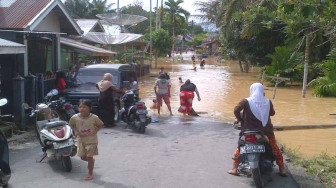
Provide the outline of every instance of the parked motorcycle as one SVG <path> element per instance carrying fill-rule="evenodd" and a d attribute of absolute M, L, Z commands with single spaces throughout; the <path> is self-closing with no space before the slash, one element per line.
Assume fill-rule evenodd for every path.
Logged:
<path fill-rule="evenodd" d="M 44 153 L 39 163 L 47 156 L 52 159 L 60 160 L 64 169 L 69 173 L 72 169 L 72 165 L 70 156 L 75 156 L 77 151 L 77 147 L 75 146 L 75 142 L 72 129 L 66 121 L 61 121 L 59 118 L 59 114 L 54 110 L 51 107 L 57 103 L 57 101 L 49 101 L 51 102 L 37 104 L 35 110 L 31 109 L 30 117 L 35 117 L 35 124 L 34 128 L 41 146 Z"/>
<path fill-rule="evenodd" d="M 5 187 L 9 186 L 8 185 L 8 182 L 11 176 L 11 170 L 9 164 L 9 152 L 7 139 L 4 133 L 0 130 L 0 186 Z M 0 107 L 6 105 L 7 103 L 7 99 L 4 98 L 0 100 Z M 10 116 L 12 115 L 0 115 L 0 119 Z"/>
<path fill-rule="evenodd" d="M 135 131 L 139 132 L 143 134 L 145 133 L 146 126 L 150 123 L 151 123 L 151 117 L 147 116 L 148 112 L 144 102 L 140 102 L 137 94 L 137 90 L 138 89 L 134 88 L 132 90 L 126 91 L 122 98 L 122 101 L 123 107 L 120 111 L 120 116 L 123 121 Z"/>
<path fill-rule="evenodd" d="M 65 101 L 66 100 L 62 97 L 61 97 L 57 100 L 56 100 L 58 97 L 58 91 L 55 89 L 53 89 L 44 97 L 43 102 L 46 103 L 50 103 L 52 100 L 52 104 L 48 105 L 51 109 L 56 111 L 59 115 L 60 119 L 68 122 L 73 115 L 75 115 L 75 112 L 73 108 L 72 104 L 69 103 Z"/>
<path fill-rule="evenodd" d="M 238 143 L 240 153 L 238 157 L 239 162 L 238 169 L 238 173 L 244 174 L 247 176 L 252 176 L 255 183 L 256 187 L 261 188 L 264 186 L 263 179 L 268 178 L 269 182 L 270 175 L 273 169 L 275 157 L 273 153 L 272 148 L 267 138 L 261 131 L 257 130 L 242 130 L 240 133 Z"/>

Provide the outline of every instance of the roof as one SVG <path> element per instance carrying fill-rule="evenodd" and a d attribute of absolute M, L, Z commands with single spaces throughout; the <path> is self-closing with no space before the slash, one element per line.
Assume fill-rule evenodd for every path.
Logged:
<path fill-rule="evenodd" d="M 0 38 L 0 54 L 12 54 L 25 53 L 26 49 L 25 50 L 25 45 L 24 45 L 10 41 L 3 39 Z"/>
<path fill-rule="evenodd" d="M 82 31 L 76 23 L 70 16 L 62 2 L 59 0 L 6 0 L 8 6 L 4 6 L 0 3 L 0 28 L 5 29 L 13 29 L 26 30 L 33 31 L 44 18 L 52 11 L 56 13 L 60 20 L 61 28 L 61 32 L 65 32 L 69 34 L 81 34 Z"/>
<path fill-rule="evenodd" d="M 81 29 L 84 33 L 85 34 L 91 31 L 99 31 L 103 32 L 105 31 L 103 26 L 98 19 L 75 19 L 75 20 Z"/>
<path fill-rule="evenodd" d="M 64 45 L 69 46 L 75 51 L 79 53 L 80 53 L 93 56 L 111 56 L 115 54 L 117 54 L 117 52 L 115 52 L 101 48 L 84 43 L 70 39 L 62 37 L 60 37 L 60 43 Z"/>
<path fill-rule="evenodd" d="M 128 64 L 96 64 L 92 65 L 88 65 L 83 68 L 90 69 L 115 69 L 121 71 L 127 71 L 134 70 L 132 66 Z"/>

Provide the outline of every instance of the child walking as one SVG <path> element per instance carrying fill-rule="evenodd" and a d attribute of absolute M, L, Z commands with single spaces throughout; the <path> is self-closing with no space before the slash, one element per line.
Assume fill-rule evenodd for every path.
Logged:
<path fill-rule="evenodd" d="M 75 136 L 78 136 L 78 142 L 77 155 L 83 160 L 88 162 L 88 174 L 85 178 L 85 180 L 92 180 L 93 176 L 93 171 L 95 159 L 93 157 L 94 155 L 98 155 L 98 139 L 97 134 L 98 130 L 102 127 L 104 123 L 95 115 L 90 113 L 92 105 L 91 101 L 87 99 L 81 99 L 79 106 L 79 113 L 71 117 L 69 124 L 74 131 Z"/>

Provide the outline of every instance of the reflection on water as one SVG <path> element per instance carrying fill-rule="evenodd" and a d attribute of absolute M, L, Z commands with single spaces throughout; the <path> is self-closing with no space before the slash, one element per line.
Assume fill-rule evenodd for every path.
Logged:
<path fill-rule="evenodd" d="M 191 61 L 185 60 L 182 64 L 180 61 L 173 63 L 167 59 L 160 59 L 158 67 L 164 67 L 166 72 L 170 74 L 172 84 L 171 95 L 172 93 L 171 103 L 173 114 L 183 116 L 177 112 L 179 105 L 179 89 L 181 84 L 178 81 L 178 77 L 182 77 L 183 81 L 190 79 L 197 87 L 200 93 L 202 100 L 200 101 L 194 100 L 193 105 L 195 110 L 203 117 L 210 119 L 217 119 L 226 122 L 234 121 L 233 108 L 240 100 L 249 96 L 249 88 L 252 83 L 259 81 L 257 77 L 257 70 L 252 68 L 252 73 L 241 73 L 236 62 L 230 61 L 220 64 L 216 63 L 210 59 L 206 59 L 206 65 L 204 69 L 192 70 L 192 66 Z M 308 90 L 306 98 L 301 98 L 301 87 L 281 88 L 277 90 L 276 98 L 272 101 L 277 115 L 271 118 L 274 125 L 304 125 L 335 124 L 336 118 L 328 114 L 332 113 L 336 113 L 336 98 L 318 98 L 311 96 L 311 91 Z M 276 132 L 277 139 L 282 143 L 296 149 L 305 154 L 310 156 L 317 155 L 324 151 L 332 155 L 336 155 L 336 128 L 324 129 L 302 130 Z M 140 79 L 141 97 L 149 107 L 152 103 L 151 100 L 155 98 L 154 89 L 154 83 L 159 69 L 151 69 L 151 75 Z M 271 99 L 273 95 L 273 88 L 269 86 L 266 92 L 266 96 Z M 162 114 L 169 114 L 165 105 L 163 105 Z M 150 110 L 152 114 L 157 114 L 155 110 Z"/>

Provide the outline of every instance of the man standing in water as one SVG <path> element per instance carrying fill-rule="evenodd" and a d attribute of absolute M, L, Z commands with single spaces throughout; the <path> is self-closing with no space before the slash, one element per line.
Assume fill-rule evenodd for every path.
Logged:
<path fill-rule="evenodd" d="M 159 116 L 160 114 L 160 108 L 162 105 L 162 100 L 164 100 L 164 101 L 167 106 L 171 116 L 172 115 L 173 115 L 171 110 L 170 101 L 170 91 L 171 85 L 165 74 L 160 74 L 158 78 L 155 83 L 154 89 L 157 99 L 157 106 Z"/>

